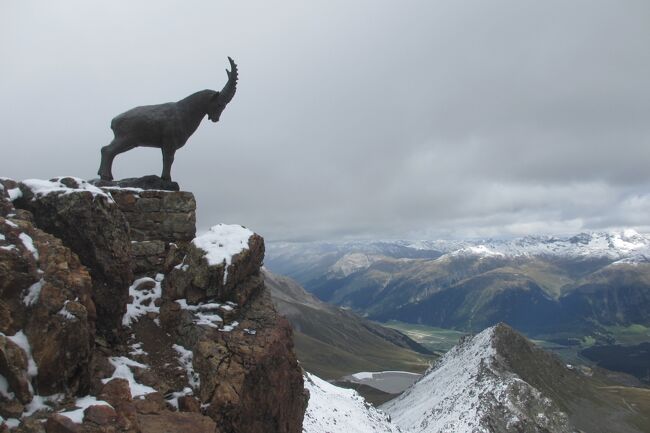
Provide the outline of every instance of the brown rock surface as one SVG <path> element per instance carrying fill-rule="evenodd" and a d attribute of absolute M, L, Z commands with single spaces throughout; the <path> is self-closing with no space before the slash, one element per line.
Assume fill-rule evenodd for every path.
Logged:
<path fill-rule="evenodd" d="M 32 395 L 29 389 L 30 380 L 27 373 L 28 365 L 28 360 L 24 351 L 12 341 L 8 339 L 4 335 L 0 335 L 0 375 L 4 376 L 19 402 L 26 404 L 32 400 Z"/>
<path fill-rule="evenodd" d="M 55 413 L 49 416 L 45 424 L 45 431 L 48 433 L 82 433 L 82 428 L 80 424 L 76 424 L 66 417 Z"/>
<path fill-rule="evenodd" d="M 91 282 L 89 274 L 78 258 L 59 239 L 36 228 L 27 220 L 0 217 L 0 332 L 8 336 L 25 335 L 38 371 L 33 381 L 35 391 L 42 395 L 63 392 L 69 395 L 88 388 L 90 379 L 89 366 L 91 360 L 96 316 L 94 303 L 91 298 Z M 24 362 L 31 355 L 18 348 L 25 356 L 17 356 L 15 347 L 5 345 L 4 358 L 6 371 L 13 371 L 12 380 L 19 376 L 18 371 L 27 371 Z M 23 403 L 30 400 L 24 392 L 25 385 L 14 382 L 11 389 Z"/>
<path fill-rule="evenodd" d="M 137 417 L 141 433 L 177 433 L 181 432 L 204 433 L 218 433 L 222 430 L 217 430 L 217 426 L 213 420 L 208 417 L 193 413 L 171 412 L 163 412 L 163 413 L 152 415 L 139 414 Z"/>
<path fill-rule="evenodd" d="M 96 424 L 102 426 L 113 424 L 117 421 L 118 416 L 116 412 L 112 407 L 104 405 L 92 405 L 84 410 L 84 423 L 91 423 Z"/>
<path fill-rule="evenodd" d="M 193 347 L 194 358 L 193 364 L 201 379 L 199 395 L 202 402 L 209 403 L 206 413 L 228 432 L 300 432 L 307 400 L 302 381 L 302 372 L 293 353 L 292 331 L 289 323 L 275 312 L 267 292 L 262 291 L 244 306 L 237 318 L 239 325 L 229 332 L 207 327 L 193 326 L 187 322 L 193 318 L 185 310 L 171 309 L 160 318 L 167 330 L 169 325 L 176 326 L 176 334 L 181 345 L 188 348 Z"/>
<path fill-rule="evenodd" d="M 116 407 L 123 403 L 127 403 L 132 401 L 132 397 L 128 381 L 125 379 L 115 378 L 106 383 L 101 390 L 98 398 L 110 404 L 114 407 Z"/>
<path fill-rule="evenodd" d="M 98 318 L 97 327 L 98 332 L 111 340 L 116 340 L 126 308 L 129 286 L 133 278 L 131 267 L 131 244 L 126 220 L 110 196 L 78 179 L 68 177 L 54 179 L 45 185 L 48 189 L 38 187 L 46 181 L 19 183 L 23 196 L 14 202 L 15 207 L 32 211 L 37 227 L 61 239 L 63 243 L 78 255 L 82 263 L 89 268 L 93 284 L 93 299 L 96 305 Z"/>
<path fill-rule="evenodd" d="M 199 337 L 194 352 L 194 364 L 201 377 L 200 397 L 202 401 L 210 403 L 206 413 L 223 426 L 225 431 L 258 433 L 267 432 L 278 432 L 297 433 L 302 431 L 302 421 L 307 402 L 301 371 L 293 351 L 292 329 L 287 320 L 277 315 L 273 307 L 268 293 L 263 291 L 246 305 L 238 319 L 240 325 L 230 332 L 209 329 Z"/>
<path fill-rule="evenodd" d="M 179 411 L 184 412 L 188 412 L 201 413 L 201 406 L 200 401 L 196 398 L 192 396 L 181 396 L 178 400 Z"/>

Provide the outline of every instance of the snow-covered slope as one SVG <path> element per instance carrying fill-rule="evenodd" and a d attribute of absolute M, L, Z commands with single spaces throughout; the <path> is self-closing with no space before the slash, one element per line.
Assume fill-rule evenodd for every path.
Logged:
<path fill-rule="evenodd" d="M 504 361 L 495 348 L 496 333 L 505 332 L 505 325 L 496 325 L 462 342 L 444 355 L 420 380 L 399 397 L 381 407 L 391 415 L 393 422 L 404 430 L 413 433 L 441 433 L 452 432 L 459 433 L 498 432 L 568 432 L 573 430 L 569 427 L 567 415 L 561 412 L 553 402 L 539 391 L 507 368 Z"/>
<path fill-rule="evenodd" d="M 337 387 L 309 373 L 305 373 L 304 379 L 305 387 L 310 393 L 309 403 L 304 417 L 303 428 L 303 433 L 403 433 L 398 427 L 391 423 L 387 415 L 368 404 L 356 391 Z"/>
<path fill-rule="evenodd" d="M 362 253 L 347 253 L 329 268 L 329 276 L 340 278 L 346 277 L 358 270 L 365 269 L 372 265 L 375 261 L 380 260 L 384 256 Z"/>

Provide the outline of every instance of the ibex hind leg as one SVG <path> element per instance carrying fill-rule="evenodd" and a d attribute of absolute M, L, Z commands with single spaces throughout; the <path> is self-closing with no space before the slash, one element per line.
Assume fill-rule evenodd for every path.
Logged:
<path fill-rule="evenodd" d="M 98 173 L 101 179 L 108 181 L 113 180 L 112 169 L 113 159 L 119 154 L 132 149 L 137 146 L 132 144 L 129 140 L 121 138 L 116 138 L 108 145 L 101 148 L 101 161 Z"/>
<path fill-rule="evenodd" d="M 171 181 L 171 168 L 174 160 L 175 152 L 176 151 L 173 147 L 169 146 L 169 147 L 162 147 L 163 164 L 163 168 L 161 176 L 161 179 L 167 181 Z"/>

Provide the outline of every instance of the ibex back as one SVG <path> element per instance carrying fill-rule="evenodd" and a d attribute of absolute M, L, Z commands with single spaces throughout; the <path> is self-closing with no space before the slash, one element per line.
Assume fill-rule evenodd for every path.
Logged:
<path fill-rule="evenodd" d="M 232 59 L 228 57 L 231 67 L 230 71 L 226 70 L 228 81 L 220 92 L 212 90 L 203 90 L 195 93 L 177 102 L 171 102 L 162 104 L 136 107 L 117 116 L 111 121 L 111 128 L 115 134 L 112 142 L 101 149 L 101 163 L 98 173 L 102 180 L 113 181 L 112 168 L 113 160 L 117 155 L 137 147 L 153 147 L 162 149 L 163 167 L 161 176 L 163 180 L 171 181 L 171 168 L 176 150 L 185 145 L 190 136 L 194 133 L 205 116 L 214 122 L 219 121 L 220 116 L 225 107 L 232 99 L 235 94 L 238 76 L 237 66 Z"/>

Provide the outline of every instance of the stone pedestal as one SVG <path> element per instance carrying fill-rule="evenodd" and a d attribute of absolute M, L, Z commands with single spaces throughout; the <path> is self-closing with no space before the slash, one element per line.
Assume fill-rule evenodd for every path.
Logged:
<path fill-rule="evenodd" d="M 195 236 L 196 232 L 196 202 L 193 193 L 181 191 L 143 190 L 132 188 L 118 188 L 106 187 L 102 188 L 111 194 L 119 208 L 124 214 L 128 222 L 132 246 L 133 265 L 135 274 L 149 274 L 153 272 L 162 272 L 165 261 L 172 249 L 180 248 L 184 249 Z"/>

